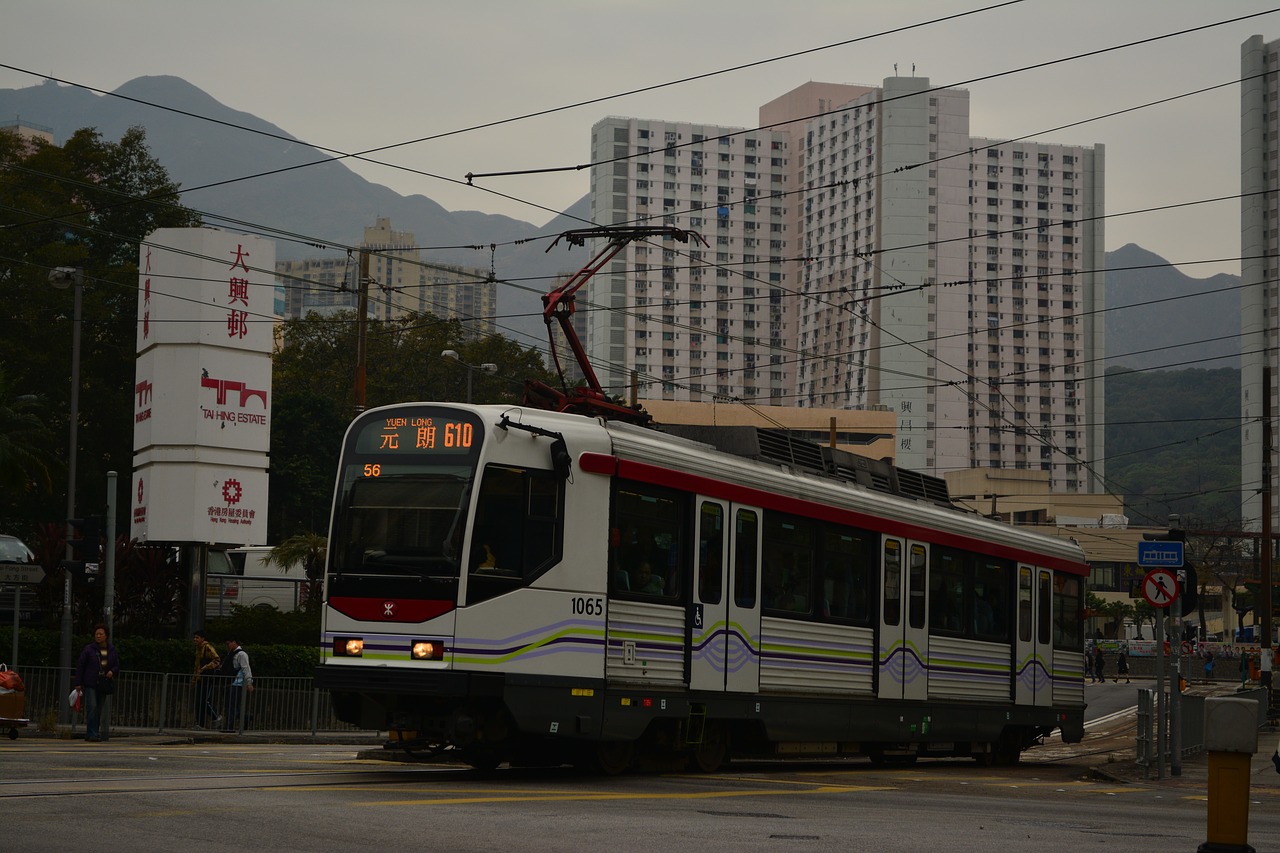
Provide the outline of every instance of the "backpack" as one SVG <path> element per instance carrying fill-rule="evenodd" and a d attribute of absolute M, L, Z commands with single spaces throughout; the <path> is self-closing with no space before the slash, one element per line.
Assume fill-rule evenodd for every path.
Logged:
<path fill-rule="evenodd" d="M 217 672 L 220 676 L 234 677 L 235 673 L 235 658 L 240 649 L 238 647 L 236 652 L 227 654 L 222 656 L 220 666 Z"/>

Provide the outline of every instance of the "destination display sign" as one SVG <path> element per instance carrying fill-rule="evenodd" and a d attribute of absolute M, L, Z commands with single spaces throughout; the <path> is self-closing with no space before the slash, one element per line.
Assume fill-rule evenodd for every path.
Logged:
<path fill-rule="evenodd" d="M 483 426 L 475 416 L 466 412 L 435 408 L 392 413 L 378 420 L 371 419 L 361 426 L 355 441 L 356 453 L 372 455 L 469 455 L 479 448 L 483 434 Z"/>

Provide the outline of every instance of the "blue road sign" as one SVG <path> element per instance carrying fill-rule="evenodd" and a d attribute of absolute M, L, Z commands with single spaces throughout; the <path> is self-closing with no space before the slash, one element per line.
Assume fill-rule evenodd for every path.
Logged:
<path fill-rule="evenodd" d="M 1171 567 L 1175 568 L 1183 566 L 1184 558 L 1184 543 L 1179 541 L 1139 541 L 1137 545 L 1137 565 L 1144 567 Z"/>

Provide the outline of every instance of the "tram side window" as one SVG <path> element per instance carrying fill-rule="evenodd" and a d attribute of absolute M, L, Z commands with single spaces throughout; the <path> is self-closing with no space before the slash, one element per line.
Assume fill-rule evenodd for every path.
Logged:
<path fill-rule="evenodd" d="M 472 534 L 467 601 L 471 604 L 488 599 L 527 583 L 552 565 L 559 557 L 563 533 L 560 521 L 562 508 L 561 481 L 553 472 L 496 465 L 490 465 L 484 471 Z"/>
<path fill-rule="evenodd" d="M 681 594 L 682 521 L 688 503 L 685 496 L 675 490 L 624 481 L 616 485 L 613 502 L 614 519 L 610 534 L 609 590 L 611 594 L 675 604 Z"/>
<path fill-rule="evenodd" d="M 965 614 L 966 594 L 966 555 L 961 552 L 935 546 L 933 550 L 933 563 L 930 575 L 929 624 L 931 632 L 963 636 L 966 622 Z"/>
<path fill-rule="evenodd" d="M 1027 642 L 1031 641 L 1032 627 L 1032 571 L 1029 567 L 1021 566 L 1018 571 L 1018 637 L 1020 641 Z"/>
<path fill-rule="evenodd" d="M 932 551 L 932 565 L 930 575 L 930 631 L 996 642 L 1007 642 L 1009 638 L 1009 589 L 1012 582 L 1011 565 L 1005 562 L 967 552 L 935 546 Z"/>
<path fill-rule="evenodd" d="M 1082 622 L 1082 595 L 1081 582 L 1079 578 L 1056 573 L 1054 577 L 1053 616 L 1053 645 L 1057 648 L 1078 650 L 1083 647 Z"/>
<path fill-rule="evenodd" d="M 851 621 L 865 624 L 869 622 L 871 614 L 870 592 L 875 586 L 873 575 L 875 550 L 872 538 L 863 532 L 827 524 L 822 530 L 822 565 L 821 614 L 835 621 Z"/>
<path fill-rule="evenodd" d="M 814 551 L 814 523 L 806 519 L 767 512 L 763 528 L 762 603 L 765 610 L 793 614 L 808 614 L 813 612 L 812 594 Z"/>
<path fill-rule="evenodd" d="M 910 550 L 908 574 L 908 625 L 913 628 L 924 628 L 926 621 L 925 601 L 926 589 L 926 552 L 924 546 L 912 544 Z"/>
<path fill-rule="evenodd" d="M 734 578 L 734 600 L 737 607 L 755 607 L 757 595 L 758 536 L 759 520 L 756 512 L 743 509 L 739 509 L 736 516 Z"/>
<path fill-rule="evenodd" d="M 885 625 L 894 626 L 900 624 L 901 612 L 901 543 L 896 540 L 886 540 L 884 544 L 883 562 L 884 570 L 883 599 L 883 620 Z"/>
<path fill-rule="evenodd" d="M 724 528 L 723 508 L 717 503 L 704 502 L 700 511 L 698 553 L 698 588 L 700 601 L 707 604 L 718 604 L 722 598 L 723 578 L 723 563 L 722 559 Z"/>
<path fill-rule="evenodd" d="M 1052 627 L 1051 610 L 1053 598 L 1050 571 L 1040 571 L 1038 583 L 1037 616 L 1037 643 L 1043 646 L 1050 644 L 1052 637 Z"/>
<path fill-rule="evenodd" d="M 976 560 L 973 587 L 973 635 L 979 639 L 997 642 L 1009 642 L 1009 612 L 1010 599 L 1008 594 L 1012 578 L 1012 567 L 1008 563 L 988 558 L 980 557 Z"/>

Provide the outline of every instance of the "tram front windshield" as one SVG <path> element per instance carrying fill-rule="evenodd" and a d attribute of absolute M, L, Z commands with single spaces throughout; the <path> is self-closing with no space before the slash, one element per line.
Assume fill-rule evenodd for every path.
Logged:
<path fill-rule="evenodd" d="M 484 427 L 472 413 L 440 407 L 408 406 L 366 414 L 353 427 L 344 446 L 329 565 L 331 582 L 345 577 L 457 580 L 470 496 Z"/>

